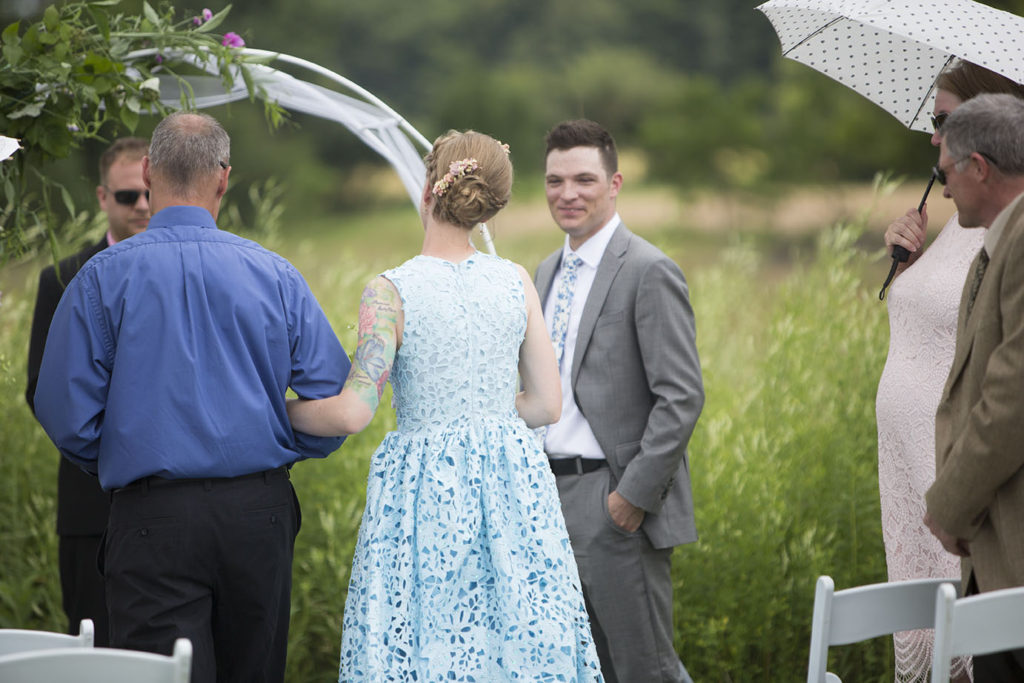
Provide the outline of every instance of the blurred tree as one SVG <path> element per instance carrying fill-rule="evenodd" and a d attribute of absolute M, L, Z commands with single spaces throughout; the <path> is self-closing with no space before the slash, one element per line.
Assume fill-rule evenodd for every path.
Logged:
<path fill-rule="evenodd" d="M 635 144 L 639 126 L 647 111 L 664 106 L 685 80 L 679 71 L 665 66 L 650 53 L 634 47 L 622 48 L 598 48 L 582 53 L 566 65 L 563 89 L 569 115 L 592 118 L 601 121 L 622 143 Z"/>
<path fill-rule="evenodd" d="M 926 176 L 935 159 L 935 150 L 928 145 L 926 134 L 907 130 L 896 119 L 861 96 L 805 66 L 779 58 L 775 79 L 748 77 L 723 90 L 714 80 L 701 76 L 685 80 L 666 101 L 648 111 L 640 127 L 639 144 L 649 153 L 653 175 L 686 186 L 763 187 L 770 192 L 780 183 L 835 182 L 844 179 L 869 181 L 879 169 Z"/>
<path fill-rule="evenodd" d="M 584 115 L 606 123 L 622 144 L 649 156 L 654 177 L 668 182 L 756 186 L 766 181 L 795 182 L 871 178 L 878 169 L 919 174 L 932 164 L 933 151 L 922 136 L 906 130 L 885 113 L 841 85 L 780 57 L 777 36 L 753 0 L 681 3 L 676 0 L 564 0 L 554 3 L 507 0 L 433 0 L 421 3 L 392 0 L 358 3 L 310 0 L 298 6 L 288 0 L 265 0 L 232 8 L 231 29 L 245 34 L 249 46 L 296 55 L 343 74 L 387 101 L 429 139 L 450 128 L 476 127 L 512 144 L 521 175 L 538 169 L 543 133 L 557 120 Z M 269 137 L 260 120 L 242 104 L 229 109 L 236 139 L 260 139 L 260 145 L 239 145 L 238 160 L 257 176 L 284 172 L 292 182 L 286 195 L 292 212 L 321 211 L 349 204 L 359 183 L 344 181 L 349 173 L 363 173 L 364 163 L 383 163 L 339 126 L 299 115 L 291 125 Z M 4 0 L 0 17 L 37 6 L 37 0 Z M 1016 13 L 1024 13 L 1024 0 L 994 0 L 987 4 Z M 142 0 L 123 0 L 117 7 L 125 12 L 141 12 Z"/>
<path fill-rule="evenodd" d="M 770 113 L 771 104 L 768 89 L 753 81 L 748 84 L 722 91 L 717 82 L 705 76 L 695 76 L 682 81 L 663 102 L 647 111 L 639 128 L 639 143 L 649 154 L 652 175 L 662 180 L 677 183 L 685 187 L 696 185 L 751 184 L 770 169 L 739 172 L 739 166 L 760 165 L 764 149 L 763 133 L 765 120 Z"/>
<path fill-rule="evenodd" d="M 704 74 L 724 82 L 732 82 L 752 72 L 766 74 L 770 72 L 773 54 L 778 48 L 778 41 L 768 19 L 752 8 L 761 3 L 748 0 L 717 0 L 713 2 L 687 3 L 684 8 L 677 0 L 634 0 L 630 4 L 630 18 L 622 29 L 628 33 L 630 44 L 648 49 L 665 65 L 684 72 Z"/>

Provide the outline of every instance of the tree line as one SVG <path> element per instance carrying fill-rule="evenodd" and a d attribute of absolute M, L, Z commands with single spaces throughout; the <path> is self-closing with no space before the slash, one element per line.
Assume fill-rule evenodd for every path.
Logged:
<path fill-rule="evenodd" d="M 288 0 L 266 0 L 233 6 L 224 26 L 243 35 L 248 46 L 296 55 L 341 73 L 383 98 L 430 139 L 450 128 L 476 128 L 511 143 L 519 174 L 540 172 L 543 134 L 556 121 L 581 115 L 599 120 L 613 131 L 622 147 L 640 151 L 647 163 L 648 180 L 689 188 L 722 188 L 772 192 L 780 184 L 869 180 L 879 169 L 925 177 L 936 156 L 923 134 L 911 132 L 878 107 L 808 67 L 781 58 L 777 36 L 753 0 L 561 0 L 556 3 L 508 0 L 406 2 L 402 0 L 348 3 L 313 0 L 298 6 Z M 351 171 L 375 160 L 373 154 L 336 125 L 297 115 L 281 130 L 269 135 L 259 109 L 242 104 L 229 108 L 230 129 L 238 142 L 256 135 L 268 139 L 252 150 L 236 145 L 236 160 L 256 177 L 286 173 L 300 184 L 293 197 L 299 205 L 329 210 L 350 200 L 344 190 Z M 20 0 L 0 8 L 0 20 L 41 10 L 42 0 Z M 985 3 L 1015 13 L 1024 13 L 1024 0 L 1004 0 Z M 117 7 L 126 12 L 142 7 L 142 0 L 125 0 Z"/>

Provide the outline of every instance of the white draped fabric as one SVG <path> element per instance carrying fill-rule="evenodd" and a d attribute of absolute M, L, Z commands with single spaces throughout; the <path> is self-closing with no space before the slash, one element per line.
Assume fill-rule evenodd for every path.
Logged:
<path fill-rule="evenodd" d="M 289 55 L 248 48 L 237 48 L 244 54 L 277 63 L 292 65 L 326 78 L 338 87 L 346 90 L 347 94 L 307 81 L 268 65 L 251 63 L 248 68 L 254 86 L 286 110 L 305 113 L 340 123 L 388 162 L 398 175 L 414 206 L 418 210 L 426 173 L 422 157 L 431 147 L 429 141 L 392 109 L 371 93 L 349 80 L 317 64 Z M 233 75 L 234 86 L 226 91 L 214 60 L 203 62 L 189 53 L 168 54 L 162 51 L 163 58 L 189 63 L 211 75 L 190 75 L 185 78 L 197 108 L 210 107 L 249 98 L 249 93 L 238 67 Z M 181 102 L 181 85 L 175 76 L 160 76 L 160 98 L 165 105 L 176 106 Z M 481 234 L 489 251 L 494 254 L 494 247 L 485 225 L 480 225 Z M 148 49 L 130 53 L 129 59 L 154 56 L 158 50 Z"/>

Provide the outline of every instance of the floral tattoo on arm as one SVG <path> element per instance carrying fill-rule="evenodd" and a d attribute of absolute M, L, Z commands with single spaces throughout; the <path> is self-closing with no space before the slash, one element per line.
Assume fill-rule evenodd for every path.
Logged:
<path fill-rule="evenodd" d="M 351 370 L 346 381 L 346 388 L 350 389 L 372 410 L 376 410 L 393 365 L 397 346 L 397 327 L 402 303 L 393 285 L 383 278 L 377 278 L 368 284 L 363 293 L 359 313 L 358 340 Z"/>

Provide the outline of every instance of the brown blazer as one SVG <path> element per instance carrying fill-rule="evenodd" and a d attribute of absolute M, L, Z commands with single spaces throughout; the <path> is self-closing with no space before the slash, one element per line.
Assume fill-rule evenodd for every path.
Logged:
<path fill-rule="evenodd" d="M 936 479 L 926 495 L 928 513 L 948 532 L 969 542 L 970 556 L 962 561 L 964 586 L 972 571 L 981 592 L 1024 585 L 1024 202 L 1021 194 L 994 221 L 986 238 L 990 259 L 969 318 L 965 318 L 965 306 L 975 267 L 970 268 L 961 302 L 954 360 L 936 415 Z"/>

